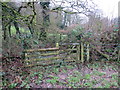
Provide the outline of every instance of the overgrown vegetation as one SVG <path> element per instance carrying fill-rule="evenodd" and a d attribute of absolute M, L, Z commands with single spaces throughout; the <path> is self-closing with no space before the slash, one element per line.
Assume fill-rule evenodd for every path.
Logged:
<path fill-rule="evenodd" d="M 73 65 L 75 64 L 69 65 L 71 64 L 66 64 L 65 66 L 61 65 L 60 67 L 56 67 L 52 66 L 50 69 L 50 67 L 46 67 L 46 69 L 43 69 L 39 67 L 37 67 L 37 72 L 33 71 L 30 72 L 32 73 L 26 76 L 27 77 L 19 76 L 15 76 L 14 79 L 15 77 L 14 82 L 12 79 L 11 82 L 7 83 L 8 82 L 7 80 L 3 80 L 3 87 L 16 88 L 22 88 L 20 87 L 29 88 L 118 88 L 118 66 L 113 62 L 106 62 L 106 64 L 102 62 L 102 63 L 97 61 L 97 62 L 86 64 L 88 65 L 82 66 L 81 70 L 79 70 L 78 71 L 77 66 Z"/>
<path fill-rule="evenodd" d="M 2 51 L 2 55 L 0 55 L 2 59 L 2 69 L 0 73 L 2 77 L 2 82 L 3 86 L 1 85 L 4 88 L 17 88 L 21 87 L 28 88 L 47 88 L 45 87 L 52 88 L 93 88 L 119 88 L 118 81 L 118 68 L 117 66 L 120 61 L 120 42 L 119 35 L 120 37 L 119 22 L 119 18 L 114 18 L 110 20 L 108 18 L 101 15 L 102 12 L 98 12 L 97 6 L 93 3 L 91 4 L 85 1 L 78 0 L 70 2 L 66 1 L 65 2 L 61 0 L 60 4 L 53 0 L 44 2 L 40 1 L 41 2 L 18 2 L 20 3 L 12 2 L 1 2 L 0 4 L 2 7 L 2 37 L 2 47 L 0 47 L 0 51 Z M 76 53 L 81 55 L 81 60 L 84 63 L 72 63 L 72 65 L 69 65 L 64 62 L 65 58 L 73 59 L 75 56 L 75 51 L 67 52 L 70 54 L 62 53 L 60 57 L 65 56 L 65 57 L 57 67 L 54 66 L 40 67 L 41 71 L 37 71 L 38 67 L 34 70 L 28 68 L 24 68 L 25 64 L 24 60 L 25 60 L 24 52 L 23 51 L 27 49 L 53 48 L 55 47 L 56 43 L 61 45 L 60 49 L 66 50 L 75 48 L 68 45 L 61 46 L 64 44 L 73 43 L 73 45 L 77 43 L 81 44 L 80 51 Z M 80 16 L 84 14 L 84 17 Z M 87 19 L 89 21 L 83 21 Z M 68 6 L 65 5 L 67 2 Z M 89 1 L 93 2 L 92 0 Z"/>

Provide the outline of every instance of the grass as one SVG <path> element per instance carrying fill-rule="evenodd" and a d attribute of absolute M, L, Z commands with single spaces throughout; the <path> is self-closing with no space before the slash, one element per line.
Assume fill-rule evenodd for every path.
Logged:
<path fill-rule="evenodd" d="M 105 75 L 105 72 L 100 72 L 96 70 L 92 73 L 95 75 L 101 76 Z"/>
<path fill-rule="evenodd" d="M 58 86 L 68 88 L 118 88 L 118 72 L 116 71 L 114 71 L 119 69 L 115 67 L 117 66 L 113 64 L 112 65 L 110 64 L 109 63 L 102 66 L 99 65 L 101 65 L 100 62 L 99 63 L 95 63 L 95 65 L 92 65 L 90 62 L 89 65 L 83 67 L 87 67 L 83 70 L 88 71 L 89 69 L 91 73 L 87 72 L 85 74 L 85 71 L 83 76 L 82 72 L 83 74 L 83 71 L 78 70 L 76 66 L 75 68 L 74 65 L 69 65 L 58 67 L 53 67 L 44 69 L 44 71 L 37 72 L 33 72 L 23 80 L 23 78 L 21 83 L 17 82 L 12 82 L 14 83 L 9 84 L 9 86 L 7 86 L 7 81 L 4 80 L 3 83 L 3 85 L 8 87 L 10 88 L 21 87 L 31 88 L 30 87 L 34 88 L 34 86 L 31 86 L 31 83 L 35 83 L 34 84 L 44 88 L 44 87 L 47 88 L 49 83 L 50 86 L 48 87 L 54 88 L 58 88 Z M 106 69 L 107 68 L 101 69 L 104 67 L 103 66 L 108 68 Z M 90 69 L 93 68 L 92 70 Z M 115 70 L 113 70 L 114 68 Z"/>
<path fill-rule="evenodd" d="M 84 79 L 90 79 L 90 77 L 91 79 L 90 74 L 86 74 L 84 77 Z"/>

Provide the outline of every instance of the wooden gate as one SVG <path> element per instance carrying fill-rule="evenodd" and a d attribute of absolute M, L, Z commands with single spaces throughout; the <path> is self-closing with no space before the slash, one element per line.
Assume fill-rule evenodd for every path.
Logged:
<path fill-rule="evenodd" d="M 57 43 L 56 42 L 56 47 L 52 48 L 35 49 L 32 49 L 24 50 L 24 63 L 25 67 L 41 66 L 55 65 L 56 64 L 65 63 L 69 62 L 82 63 L 84 62 L 84 55 L 85 55 L 84 51 L 84 47 L 83 43 L 65 43 L 60 45 Z M 87 59 L 85 60 L 89 60 L 89 44 L 86 44 L 87 48 L 86 46 L 86 53 L 87 53 L 86 55 Z"/>

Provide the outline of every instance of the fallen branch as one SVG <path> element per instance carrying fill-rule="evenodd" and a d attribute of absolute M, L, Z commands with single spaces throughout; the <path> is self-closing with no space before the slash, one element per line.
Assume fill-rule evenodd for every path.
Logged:
<path fill-rule="evenodd" d="M 105 54 L 104 53 L 100 51 L 95 48 L 94 47 L 94 46 L 91 47 L 99 53 L 99 54 L 103 56 L 109 60 L 110 60 L 110 59 L 109 55 Z"/>
<path fill-rule="evenodd" d="M 102 52 L 96 49 L 95 49 L 97 52 L 109 60 L 109 58 L 110 60 L 109 55 L 105 54 Z"/>

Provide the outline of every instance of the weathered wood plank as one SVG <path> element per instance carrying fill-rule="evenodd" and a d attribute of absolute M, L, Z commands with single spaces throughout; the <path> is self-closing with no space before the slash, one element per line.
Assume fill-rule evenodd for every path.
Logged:
<path fill-rule="evenodd" d="M 79 45 L 79 43 L 62 43 L 64 44 L 60 44 L 63 45 Z"/>
<path fill-rule="evenodd" d="M 76 61 L 80 62 L 80 45 L 78 45 L 77 48 L 77 58 L 78 60 Z"/>
<path fill-rule="evenodd" d="M 118 52 L 118 62 L 120 62 L 120 49 Z"/>
<path fill-rule="evenodd" d="M 59 64 L 61 62 L 48 62 L 44 63 L 40 64 L 41 63 L 37 64 L 30 64 L 25 66 L 25 67 L 29 67 L 38 66 L 46 66 L 55 64 Z"/>
<path fill-rule="evenodd" d="M 87 44 L 87 61 L 89 62 L 90 55 L 89 44 Z"/>
<path fill-rule="evenodd" d="M 61 57 L 57 57 L 59 56 L 55 57 L 42 58 L 30 59 L 26 59 L 25 62 L 29 62 L 36 61 L 41 61 L 50 60 L 61 59 Z"/>
<path fill-rule="evenodd" d="M 32 64 L 24 66 L 26 67 L 31 67 L 38 66 L 42 66 L 55 65 L 61 63 L 59 62 L 46 62 L 48 63 L 40 64 Z M 66 60 L 63 62 L 67 63 L 71 62 L 75 62 L 75 60 Z"/>
<path fill-rule="evenodd" d="M 72 51 L 77 51 L 77 49 L 67 49 L 63 50 L 58 50 L 61 52 Z"/>
<path fill-rule="evenodd" d="M 46 51 L 55 51 L 60 49 L 58 48 L 45 48 L 41 49 L 32 49 L 24 50 L 24 52 L 27 52 L 25 53 L 29 52 L 33 52 Z"/>
<path fill-rule="evenodd" d="M 56 57 L 60 58 L 59 57 L 59 50 L 56 51 L 57 55 Z M 56 48 L 59 48 L 59 43 L 56 43 Z"/>
<path fill-rule="evenodd" d="M 84 46 L 82 42 L 81 43 L 81 61 L 83 64 L 84 60 Z"/>
<path fill-rule="evenodd" d="M 77 51 L 77 49 L 67 49 L 64 51 Z"/>
<path fill-rule="evenodd" d="M 64 60 L 64 62 L 75 62 L 77 60 Z"/>
<path fill-rule="evenodd" d="M 25 55 L 25 57 L 32 57 L 43 56 L 47 56 L 54 55 L 58 55 L 57 51 L 56 53 L 47 53 L 43 54 L 31 55 Z"/>

